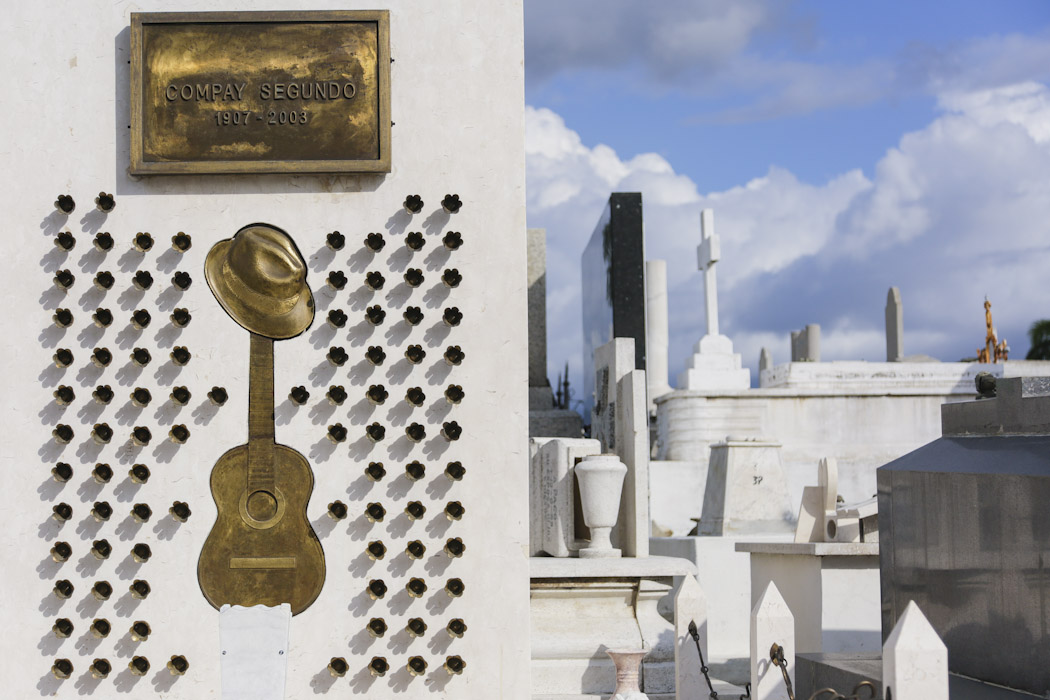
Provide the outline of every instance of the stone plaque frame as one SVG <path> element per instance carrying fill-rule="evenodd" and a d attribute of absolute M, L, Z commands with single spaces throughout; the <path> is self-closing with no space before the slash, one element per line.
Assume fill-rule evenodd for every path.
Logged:
<path fill-rule="evenodd" d="M 391 144 L 389 11 L 308 11 L 131 13 L 130 127 L 131 162 L 129 172 L 133 175 L 173 174 L 315 173 L 369 172 L 387 173 L 391 171 Z M 342 153 L 331 159 L 323 157 L 324 143 L 312 138 L 301 138 L 308 128 L 306 124 L 281 124 L 273 126 L 267 134 L 266 111 L 255 104 L 253 109 L 243 110 L 239 94 L 236 112 L 246 116 L 246 124 L 218 126 L 221 111 L 215 110 L 217 128 L 243 128 L 249 137 L 244 143 L 219 145 L 217 138 L 198 133 L 193 140 L 209 147 L 224 148 L 231 152 L 230 158 L 219 158 L 200 149 L 200 157 L 194 157 L 193 148 L 184 148 L 175 156 L 152 153 L 150 146 L 158 135 L 184 137 L 173 129 L 166 130 L 149 116 L 160 111 L 146 102 L 155 98 L 158 102 L 165 96 L 147 95 L 148 65 L 146 32 L 198 24 L 218 34 L 224 26 L 243 30 L 245 24 L 260 25 L 263 31 L 275 26 L 352 24 L 364 26 L 376 36 L 374 74 L 365 77 L 375 81 L 375 105 L 367 105 L 363 116 L 369 120 L 364 126 L 375 131 L 365 142 L 367 149 L 349 145 L 348 150 L 370 151 L 366 153 Z M 290 150 L 288 141 L 280 142 L 287 135 L 296 136 L 301 143 L 297 152 L 272 159 L 261 159 L 251 155 L 251 149 L 276 144 L 285 152 Z M 299 58 L 293 45 L 286 55 L 275 58 Z M 318 109 L 334 110 L 333 105 L 314 101 Z M 265 74 L 261 69 L 249 74 L 253 79 Z M 220 101 L 207 94 L 203 98 L 217 105 Z M 243 157 L 237 157 L 237 148 L 243 148 Z M 194 127 L 200 133 L 206 129 Z"/>

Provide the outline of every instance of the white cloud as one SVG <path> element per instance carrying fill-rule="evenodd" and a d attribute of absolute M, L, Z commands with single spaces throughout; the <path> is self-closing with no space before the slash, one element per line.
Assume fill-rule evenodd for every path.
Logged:
<path fill-rule="evenodd" d="M 711 207 L 724 245 L 719 277 L 721 322 L 754 372 L 760 346 L 770 343 L 776 361 L 788 360 L 788 332 L 809 323 L 821 323 L 824 360 L 884 358 L 883 307 L 888 286 L 900 286 L 904 304 L 906 354 L 926 353 L 948 361 L 971 355 L 983 338 L 983 298 L 990 296 L 1000 336 L 1009 339 L 1017 358 L 1027 349 L 1025 330 L 1034 319 L 1050 317 L 1050 288 L 1045 284 L 1050 258 L 1050 90 L 1041 84 L 1027 83 L 994 90 L 953 91 L 940 97 L 944 113 L 921 130 L 907 134 L 874 165 L 871 178 L 854 169 L 821 184 L 805 183 L 783 168 L 773 168 L 764 176 L 725 191 L 699 195 L 694 183 L 655 153 L 624 160 L 606 146 L 586 147 L 553 111 L 528 109 L 526 122 L 529 225 L 548 228 L 549 360 L 553 369 L 570 359 L 578 388 L 580 344 L 579 257 L 611 191 L 642 191 L 648 257 L 667 259 L 671 306 L 671 373 L 673 382 L 703 325 L 700 274 L 694 269 L 700 208 Z"/>

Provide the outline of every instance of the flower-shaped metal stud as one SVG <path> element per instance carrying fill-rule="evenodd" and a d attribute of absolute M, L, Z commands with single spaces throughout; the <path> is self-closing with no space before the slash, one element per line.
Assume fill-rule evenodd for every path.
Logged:
<path fill-rule="evenodd" d="M 56 403 L 61 406 L 65 406 L 71 404 L 75 399 L 75 392 L 72 387 L 65 385 L 61 385 L 52 393 Z"/>
<path fill-rule="evenodd" d="M 333 657 L 328 664 L 327 668 L 331 676 L 336 677 L 344 677 L 350 668 L 344 657 Z"/>
<path fill-rule="evenodd" d="M 187 308 L 176 308 L 170 316 L 171 323 L 178 328 L 184 328 L 190 323 L 192 316 Z"/>
<path fill-rule="evenodd" d="M 90 511 L 90 513 L 96 522 L 106 522 L 111 518 L 113 511 L 112 505 L 105 501 L 99 501 L 94 503 Z"/>
<path fill-rule="evenodd" d="M 53 561 L 57 563 L 61 563 L 67 561 L 72 554 L 72 547 L 66 542 L 61 541 L 55 543 L 51 549 L 50 554 Z"/>
<path fill-rule="evenodd" d="M 365 427 L 366 435 L 369 440 L 373 442 L 378 442 L 383 440 L 385 436 L 385 427 L 377 422 L 375 422 Z"/>
<path fill-rule="evenodd" d="M 447 539 L 444 549 L 446 555 L 451 558 L 460 558 L 464 553 L 466 548 L 461 538 L 457 537 Z"/>
<path fill-rule="evenodd" d="M 446 506 L 444 510 L 447 519 L 451 521 L 457 521 L 461 519 L 465 513 L 465 507 L 458 501 L 450 501 Z"/>
<path fill-rule="evenodd" d="M 103 270 L 96 273 L 92 284 L 101 291 L 107 291 L 112 288 L 115 282 L 114 276 L 108 271 Z"/>
<path fill-rule="evenodd" d="M 342 250 L 345 246 L 345 236 L 338 231 L 332 231 L 326 235 L 326 246 L 330 249 L 334 251 Z"/>
<path fill-rule="evenodd" d="M 385 240 L 382 234 L 377 232 L 367 234 L 365 241 L 365 246 L 373 252 L 378 252 L 382 250 L 385 245 Z"/>
<path fill-rule="evenodd" d="M 337 500 L 328 505 L 327 513 L 330 518 L 337 521 L 345 519 L 348 514 L 348 508 L 346 504 L 341 501 Z"/>
<path fill-rule="evenodd" d="M 64 291 L 70 289 L 75 282 L 75 275 L 68 269 L 58 270 L 54 277 L 53 281 L 56 287 Z"/>
<path fill-rule="evenodd" d="M 366 392 L 366 397 L 371 405 L 382 405 L 388 397 L 389 393 L 381 383 L 377 385 L 371 385 Z"/>
<path fill-rule="evenodd" d="M 184 346 L 175 346 L 169 355 L 172 362 L 178 366 L 184 366 L 188 364 L 192 356 L 190 351 Z"/>
<path fill-rule="evenodd" d="M 384 598 L 388 589 L 384 581 L 380 579 L 373 579 L 368 584 L 367 589 L 369 596 L 372 600 L 376 600 Z"/>
<path fill-rule="evenodd" d="M 141 291 L 148 290 L 153 284 L 153 276 L 147 270 L 140 270 L 135 273 L 132 281 L 135 288 Z"/>
<path fill-rule="evenodd" d="M 459 286 L 462 280 L 462 276 L 456 268 L 451 268 L 444 271 L 441 277 L 442 282 L 446 287 L 455 288 Z"/>
<path fill-rule="evenodd" d="M 346 441 L 347 437 L 347 429 L 340 423 L 336 423 L 329 426 L 326 434 L 328 439 L 335 444 L 338 444 Z"/>
<path fill-rule="evenodd" d="M 340 346 L 332 346 L 326 355 L 326 358 L 331 365 L 335 367 L 341 367 L 348 361 L 348 355 L 344 348 Z"/>
<path fill-rule="evenodd" d="M 129 669 L 133 676 L 143 676 L 147 674 L 150 668 L 150 663 L 146 657 L 140 656 L 133 656 L 132 660 L 129 663 Z"/>
<path fill-rule="evenodd" d="M 113 430 L 108 424 L 103 422 L 94 425 L 91 434 L 93 440 L 96 444 L 101 445 L 107 444 L 112 440 L 113 434 Z"/>
<path fill-rule="evenodd" d="M 330 404 L 334 406 L 339 406 L 343 404 L 347 397 L 347 393 L 345 389 L 342 385 L 331 385 L 326 393 L 326 397 Z"/>
<path fill-rule="evenodd" d="M 441 203 L 442 209 L 450 214 L 455 214 L 461 209 L 462 203 L 458 194 L 446 194 Z"/>
<path fill-rule="evenodd" d="M 55 660 L 51 668 L 51 672 L 55 678 L 62 680 L 70 678 L 74 671 L 74 667 L 70 660 L 65 658 L 60 658 Z M 72 634 L 72 622 L 69 625 L 69 634 Z M 55 635 L 58 635 L 57 630 Z"/>
<path fill-rule="evenodd" d="M 411 597 L 420 598 L 428 589 L 427 585 L 423 579 L 416 577 L 412 577 L 406 585 L 406 589 Z"/>
<path fill-rule="evenodd" d="M 189 663 L 185 657 L 181 655 L 173 655 L 170 659 L 166 666 L 172 675 L 184 675 L 187 671 L 189 667 Z"/>
<path fill-rule="evenodd" d="M 56 637 L 61 638 L 67 638 L 71 636 L 74 630 L 74 626 L 71 620 L 67 618 L 58 618 L 52 628 L 52 630 Z"/>
<path fill-rule="evenodd" d="M 425 246 L 425 239 L 422 232 L 414 231 L 416 232 L 409 232 L 406 237 L 405 242 L 406 247 L 413 251 L 419 251 Z"/>
<path fill-rule="evenodd" d="M 406 435 L 409 440 L 417 443 L 425 439 L 426 435 L 425 427 L 421 424 L 413 422 L 408 426 L 406 428 Z"/>
<path fill-rule="evenodd" d="M 444 472 L 447 478 L 451 481 L 461 481 L 465 475 L 465 468 L 460 461 L 454 461 L 447 464 Z"/>
<path fill-rule="evenodd" d="M 453 598 L 460 597 L 463 595 L 465 588 L 463 581 L 458 578 L 453 578 L 446 581 L 445 590 L 448 595 Z M 466 627 L 464 624 L 461 631 L 465 631 Z"/>
<path fill-rule="evenodd" d="M 426 396 L 421 387 L 412 387 L 407 390 L 405 398 L 406 402 L 415 407 L 421 407 L 426 400 Z"/>
<path fill-rule="evenodd" d="M 372 658 L 368 666 L 369 672 L 373 677 L 383 677 L 389 671 L 389 664 L 385 658 L 380 656 L 377 656 Z"/>
<path fill-rule="evenodd" d="M 423 619 L 418 617 L 416 618 L 411 618 L 406 625 L 406 629 L 411 636 L 418 638 L 424 636 L 427 630 L 427 625 Z"/>
<path fill-rule="evenodd" d="M 386 620 L 380 617 L 373 617 L 366 626 L 369 628 L 369 634 L 373 637 L 382 637 L 386 632 Z"/>
<path fill-rule="evenodd" d="M 136 464 L 129 470 L 128 474 L 132 482 L 138 484 L 144 484 L 148 482 L 151 474 L 149 468 L 143 464 Z"/>
<path fill-rule="evenodd" d="M 139 309 L 132 312 L 131 322 L 136 330 L 142 330 L 148 327 L 151 321 L 151 315 L 147 309 Z"/>
<path fill-rule="evenodd" d="M 365 285 L 370 289 L 374 291 L 381 290 L 385 283 L 385 277 L 378 271 L 369 271 L 365 277 Z"/>
<path fill-rule="evenodd" d="M 89 669 L 92 677 L 96 679 L 105 679 L 112 672 L 112 667 L 109 661 L 104 658 L 94 659 Z M 95 627 L 93 623 L 92 630 L 95 633 Z M 101 637 L 106 635 L 97 635 Z M 105 623 L 108 627 L 108 622 Z"/>
<path fill-rule="evenodd" d="M 94 598 L 101 601 L 109 600 L 113 592 L 113 586 L 107 581 L 102 580 L 95 582 L 91 589 L 91 593 Z"/>
<path fill-rule="evenodd" d="M 76 246 L 76 238 L 70 231 L 60 232 L 55 238 L 54 241 L 55 247 L 62 251 L 69 252 Z"/>
<path fill-rule="evenodd" d="M 53 506 L 53 510 L 52 517 L 59 522 L 64 522 L 69 520 L 72 516 L 72 507 L 68 504 L 63 502 Z"/>
<path fill-rule="evenodd" d="M 336 330 L 345 327 L 348 318 L 345 312 L 340 309 L 333 309 L 328 312 L 326 321 L 330 327 Z"/>
<path fill-rule="evenodd" d="M 289 398 L 295 405 L 303 405 L 308 401 L 310 394 L 306 387 L 302 385 L 296 386 L 291 389 L 289 394 Z"/>
<path fill-rule="evenodd" d="M 69 580 L 63 579 L 56 582 L 52 589 L 55 596 L 61 599 L 68 599 L 73 593 L 76 587 Z"/>
<path fill-rule="evenodd" d="M 147 446 L 150 442 L 152 438 L 151 430 L 144 426 L 135 426 L 132 431 L 132 442 L 137 446 Z"/>
<path fill-rule="evenodd" d="M 98 211 L 105 213 L 109 213 L 115 208 L 116 204 L 114 196 L 108 193 L 100 192 L 94 201 L 95 204 Z"/>
<path fill-rule="evenodd" d="M 75 210 L 75 201 L 72 196 L 65 194 L 59 195 L 54 203 L 55 208 L 60 212 L 67 215 L 71 213 Z"/>
<path fill-rule="evenodd" d="M 139 523 L 144 523 L 149 521 L 152 515 L 152 510 L 148 504 L 142 503 L 138 503 L 133 505 L 131 513 L 134 520 Z"/>
<path fill-rule="evenodd" d="M 175 424 L 168 432 L 169 439 L 176 444 L 183 444 L 188 441 L 191 432 L 185 424 Z"/>
<path fill-rule="evenodd" d="M 426 551 L 426 547 L 420 540 L 413 540 L 406 545 L 405 552 L 410 559 L 419 560 L 425 556 Z"/>
<path fill-rule="evenodd" d="M 415 326 L 422 322 L 424 315 L 420 307 L 414 306 L 408 306 L 403 313 L 404 320 L 410 325 Z"/>
<path fill-rule="evenodd" d="M 74 362 L 74 356 L 72 351 L 66 348 L 60 348 L 53 354 L 53 360 L 57 368 L 67 368 Z"/>
<path fill-rule="evenodd" d="M 133 598 L 141 600 L 147 598 L 151 592 L 151 588 L 148 582 L 144 580 L 134 580 L 132 584 L 130 584 L 129 589 Z"/>
<path fill-rule="evenodd" d="M 386 514 L 386 510 L 381 503 L 376 502 L 372 502 L 367 504 L 365 511 L 365 518 L 371 523 L 383 522 Z"/>
<path fill-rule="evenodd" d="M 67 463 L 59 462 L 51 469 L 52 476 L 56 482 L 63 483 L 67 482 L 72 478 L 73 470 L 71 466 Z"/>
<path fill-rule="evenodd" d="M 93 245 L 96 250 L 101 253 L 105 253 L 112 249 L 114 242 L 110 232 L 97 232 L 93 241 Z"/>
<path fill-rule="evenodd" d="M 386 358 L 386 354 L 380 346 L 370 346 L 366 351 L 366 358 L 371 365 L 378 366 L 382 365 Z"/>
<path fill-rule="evenodd" d="M 138 232 L 133 240 L 133 245 L 134 249 L 141 253 L 145 253 L 152 249 L 154 241 L 151 235 L 147 232 Z"/>
<path fill-rule="evenodd" d="M 464 660 L 458 655 L 447 656 L 443 666 L 449 675 L 459 675 L 464 671 L 466 664 Z"/>
<path fill-rule="evenodd" d="M 451 384 L 445 389 L 444 395 L 448 403 L 455 405 L 461 403 L 465 396 L 465 392 L 463 391 L 462 386 Z"/>
<path fill-rule="evenodd" d="M 189 402 L 192 396 L 191 391 L 185 386 L 175 386 L 172 390 L 169 396 L 170 401 L 176 406 L 186 406 Z"/>
<path fill-rule="evenodd" d="M 95 482 L 99 484 L 105 484 L 110 482 L 113 476 L 113 471 L 109 464 L 103 463 L 97 463 L 92 471 L 92 477 Z"/>
<path fill-rule="evenodd" d="M 405 470 L 406 477 L 411 481 L 417 481 L 425 477 L 425 466 L 418 461 L 414 461 L 406 465 Z"/>
<path fill-rule="evenodd" d="M 427 662 L 420 656 L 413 656 L 408 659 L 407 665 L 408 671 L 414 676 L 421 676 L 425 674 L 427 669 Z"/>
<path fill-rule="evenodd" d="M 414 288 L 418 287 L 424 282 L 424 276 L 422 270 L 417 268 L 409 268 L 403 275 L 404 280 L 407 285 Z"/>
<path fill-rule="evenodd" d="M 386 312 L 378 305 L 374 305 L 367 308 L 365 313 L 367 321 L 372 325 L 377 326 L 382 324 L 386 316 Z"/>
<path fill-rule="evenodd" d="M 189 289 L 192 283 L 192 279 L 188 272 L 182 271 L 177 271 L 172 278 L 172 285 L 177 289 L 181 291 L 185 291 Z"/>
<path fill-rule="evenodd" d="M 423 518 L 427 510 L 424 504 L 419 501 L 411 501 L 406 506 L 404 511 L 410 520 L 419 520 Z"/>
<path fill-rule="evenodd" d="M 384 559 L 387 549 L 383 542 L 377 540 L 369 543 L 366 548 L 367 555 L 372 561 L 376 561 Z M 385 625 L 382 630 L 385 632 Z"/>
<path fill-rule="evenodd" d="M 209 400 L 213 405 L 220 406 L 224 405 L 228 399 L 228 392 L 224 387 L 215 386 L 207 394 Z"/>
<path fill-rule="evenodd" d="M 445 235 L 442 240 L 444 247 L 451 251 L 456 251 L 462 246 L 463 242 L 461 233 L 456 231 L 448 231 Z"/>
<path fill-rule="evenodd" d="M 415 214 L 420 212 L 425 204 L 422 199 L 417 193 L 407 196 L 403 203 L 404 209 L 410 214 Z"/>
<path fill-rule="evenodd" d="M 420 364 L 426 356 L 426 353 L 422 346 L 417 344 L 413 344 L 408 347 L 405 352 L 405 356 L 408 361 L 413 364 Z"/>
<path fill-rule="evenodd" d="M 169 509 L 169 513 L 177 522 L 186 522 L 192 514 L 192 512 L 187 503 L 179 501 L 175 501 Z"/>
<path fill-rule="evenodd" d="M 101 539 L 93 542 L 92 546 L 90 551 L 95 558 L 101 560 L 109 559 L 108 558 L 112 552 L 112 548 L 109 542 L 105 539 Z"/>
<path fill-rule="evenodd" d="M 95 312 L 92 316 L 93 323 L 100 328 L 105 328 L 111 325 L 113 321 L 113 315 L 111 311 L 105 308 L 96 308 Z"/>
<path fill-rule="evenodd" d="M 449 307 L 444 310 L 442 318 L 446 326 L 453 327 L 457 326 L 462 322 L 463 314 L 459 311 L 458 307 Z"/>
<path fill-rule="evenodd" d="M 462 433 L 462 427 L 455 421 L 444 422 L 441 432 L 442 436 L 449 441 L 454 441 L 459 439 Z"/>
<path fill-rule="evenodd" d="M 192 239 L 190 235 L 180 231 L 171 238 L 172 248 L 179 253 L 186 253 L 192 246 Z"/>
<path fill-rule="evenodd" d="M 132 558 L 138 563 L 145 563 L 151 558 L 152 554 L 151 549 L 148 544 L 142 543 L 136 543 L 132 549 Z"/>
<path fill-rule="evenodd" d="M 370 462 L 368 466 L 365 469 L 366 476 L 370 481 L 377 482 L 382 480 L 386 474 L 386 470 L 382 462 Z"/>
<path fill-rule="evenodd" d="M 52 436 L 56 443 L 61 444 L 68 444 L 74 437 L 74 430 L 67 424 L 59 424 L 52 430 Z"/>
<path fill-rule="evenodd" d="M 332 270 L 327 277 L 326 283 L 333 291 L 340 291 L 346 286 L 347 279 L 344 273 L 338 270 Z"/>

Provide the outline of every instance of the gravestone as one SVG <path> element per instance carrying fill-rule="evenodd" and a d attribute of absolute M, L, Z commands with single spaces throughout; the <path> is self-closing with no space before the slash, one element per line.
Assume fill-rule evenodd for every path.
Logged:
<path fill-rule="evenodd" d="M 594 354 L 597 348 L 615 338 L 630 338 L 634 345 L 634 369 L 646 369 L 646 333 L 644 240 L 641 193 L 612 193 L 581 257 L 583 352 L 583 415 L 588 417 L 592 414 L 594 390 Z"/>
<path fill-rule="evenodd" d="M 903 360 L 903 313 L 900 292 L 897 287 L 891 287 L 888 292 L 885 310 L 887 362 L 899 362 Z"/>
<path fill-rule="evenodd" d="M 550 439 L 532 439 L 536 451 L 532 459 L 530 487 L 530 555 L 564 557 L 574 555 L 584 543 L 585 537 L 575 531 L 583 518 L 577 511 L 577 484 L 574 474 L 574 467 L 582 458 L 602 453 L 600 444 L 597 440 L 556 438 Z"/>
<path fill-rule="evenodd" d="M 781 464 L 780 443 L 770 440 L 729 436 L 725 441 L 712 445 L 701 518 L 698 529 L 699 535 L 718 536 L 786 533 L 792 531 L 791 523 L 792 517 L 786 481 Z"/>
<path fill-rule="evenodd" d="M 717 293 L 716 265 L 720 258 L 720 239 L 714 231 L 713 210 L 706 209 L 701 211 L 701 244 L 697 247 L 698 267 L 704 274 L 706 332 L 694 348 L 694 352 L 687 362 L 686 368 L 678 377 L 678 388 L 696 390 L 741 390 L 750 388 L 750 374 L 748 368 L 743 368 L 740 355 L 733 352 L 732 340 L 720 333 L 719 328 Z"/>
<path fill-rule="evenodd" d="M 820 362 L 820 326 L 816 324 L 808 324 L 805 328 L 799 331 L 791 331 L 792 362 Z"/>
<path fill-rule="evenodd" d="M 0 265 L 11 286 L 5 337 L 2 410 L 14 435 L 2 454 L 8 469 L 3 617 L 6 698 L 221 698 L 220 613 L 203 594 L 197 566 L 220 512 L 247 527 L 295 521 L 300 539 L 269 543 L 262 552 L 231 551 L 218 578 L 249 572 L 259 583 L 247 596 L 297 578 L 307 548 L 319 543 L 325 562 L 320 593 L 288 624 L 285 698 L 529 698 L 528 588 L 526 251 L 522 3 L 470 0 L 437 11 L 425 0 L 371 3 L 364 16 L 338 9 L 346 4 L 289 0 L 283 7 L 321 14 L 232 14 L 250 3 L 191 0 L 178 8 L 223 11 L 221 16 L 138 15 L 134 6 L 57 1 L 24 5 L 2 31 L 5 74 L 27 88 L 1 119 L 9 179 L 5 201 L 11 248 Z M 261 292 L 266 320 L 308 310 L 313 325 L 295 337 L 253 334 L 221 306 L 207 280 L 243 281 L 250 265 L 206 279 L 208 253 L 259 220 L 286 232 L 292 244 L 258 249 L 249 257 L 275 288 Z M 237 485 L 246 502 L 211 489 L 213 468 L 227 452 L 257 437 L 267 423 L 283 453 L 298 452 L 313 476 L 295 479 L 297 502 L 288 488 L 245 490 L 249 479 L 278 483 L 264 457 Z M 143 168 L 240 169 L 246 172 L 129 175 L 134 151 L 141 151 Z M 256 339 L 274 340 L 269 391 L 255 380 L 267 363 L 250 364 Z M 174 31 L 194 49 L 171 60 L 144 61 L 141 52 L 182 46 L 157 29 Z M 180 148 L 205 143 L 176 164 L 151 156 L 153 146 Z M 318 42 L 279 40 L 284 33 L 317 32 Z M 327 151 L 352 147 L 360 157 L 328 161 Z M 249 409 L 269 393 L 273 410 L 256 411 L 249 431 Z M 185 140 L 155 140 L 185 125 Z M 478 59 L 465 82 L 461 58 Z M 132 100 L 132 78 L 142 78 L 138 100 Z"/>
<path fill-rule="evenodd" d="M 614 533 L 614 545 L 622 549 L 624 557 L 643 557 L 648 555 L 649 526 L 648 503 L 648 479 L 649 457 L 648 419 L 645 372 L 634 368 L 634 343 L 628 338 L 617 338 L 595 350 L 595 401 L 591 424 L 591 436 L 601 444 L 603 452 L 617 454 L 628 469 L 623 488 L 620 519 Z"/>
<path fill-rule="evenodd" d="M 534 437 L 557 437 L 578 438 L 582 436 L 583 420 L 577 411 L 556 408 L 554 397 L 547 374 L 546 291 L 546 262 L 545 229 L 533 228 L 527 230 L 528 278 L 529 368 L 529 436 Z"/>
<path fill-rule="evenodd" d="M 649 407 L 650 413 L 655 412 L 655 398 L 673 391 L 668 382 L 668 359 L 669 337 L 668 302 L 666 267 L 666 260 L 648 260 L 645 264 L 647 344 L 646 371 L 649 384 L 648 389 Z"/>

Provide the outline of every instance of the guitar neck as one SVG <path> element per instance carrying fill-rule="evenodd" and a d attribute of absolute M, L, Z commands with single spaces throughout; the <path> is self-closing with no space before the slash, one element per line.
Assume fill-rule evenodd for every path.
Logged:
<path fill-rule="evenodd" d="M 274 415 L 274 343 L 272 339 L 253 333 L 250 337 L 249 392 L 248 430 L 249 434 L 248 447 L 248 480 L 250 489 L 272 490 L 274 476 L 273 461 L 275 438 Z"/>

